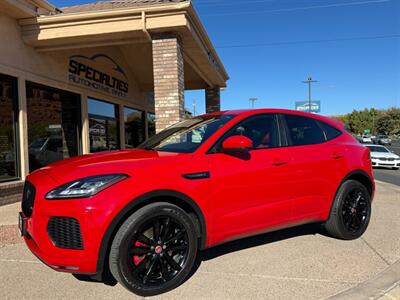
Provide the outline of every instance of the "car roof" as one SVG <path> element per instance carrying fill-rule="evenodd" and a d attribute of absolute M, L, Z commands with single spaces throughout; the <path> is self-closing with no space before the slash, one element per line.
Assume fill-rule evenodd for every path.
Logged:
<path fill-rule="evenodd" d="M 316 119 L 327 123 L 339 129 L 344 130 L 344 123 L 336 119 L 331 118 L 316 114 L 312 113 L 305 112 L 301 112 L 296 110 L 283 109 L 267 108 L 260 109 L 248 109 L 228 110 L 219 112 L 209 113 L 204 116 L 223 115 L 242 115 L 249 116 L 253 115 L 269 113 L 284 114 L 290 114 L 307 117 Z"/>
<path fill-rule="evenodd" d="M 366 147 L 377 147 L 386 148 L 386 149 L 388 148 L 382 145 L 372 144 L 365 144 Z"/>

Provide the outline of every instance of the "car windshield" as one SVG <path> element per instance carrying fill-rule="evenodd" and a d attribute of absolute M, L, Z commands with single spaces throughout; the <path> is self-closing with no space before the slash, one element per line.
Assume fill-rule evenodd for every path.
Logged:
<path fill-rule="evenodd" d="M 34 149 L 40 149 L 44 144 L 46 142 L 47 138 L 40 138 L 34 141 L 30 144 L 29 148 Z"/>
<path fill-rule="evenodd" d="M 383 147 L 375 146 L 368 146 L 368 148 L 369 148 L 371 152 L 375 152 L 386 153 L 390 152 L 387 148 Z"/>
<path fill-rule="evenodd" d="M 196 150 L 210 137 L 219 129 L 236 116 L 234 115 L 217 115 L 215 116 L 203 116 L 195 117 L 191 119 L 185 120 L 174 125 L 157 134 L 142 144 L 137 148 L 142 149 L 168 152 L 187 153 L 192 153 Z"/>

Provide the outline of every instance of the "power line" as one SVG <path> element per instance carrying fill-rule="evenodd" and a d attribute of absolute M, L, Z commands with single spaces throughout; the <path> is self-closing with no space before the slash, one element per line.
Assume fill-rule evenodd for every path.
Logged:
<path fill-rule="evenodd" d="M 400 34 L 395 34 L 391 35 L 374 36 L 364 37 L 357 37 L 347 38 L 329 39 L 313 40 L 295 41 L 288 41 L 280 42 L 264 43 L 244 44 L 230 45 L 220 46 L 216 46 L 216 48 L 221 49 L 243 48 L 260 47 L 276 46 L 285 45 L 309 44 L 317 43 L 340 42 L 351 41 L 370 40 L 385 39 L 396 38 L 400 38 Z"/>
<path fill-rule="evenodd" d="M 366 1 L 361 1 L 345 3 L 328 4 L 322 5 L 306 6 L 302 7 L 288 8 L 277 9 L 267 10 L 263 10 L 249 11 L 239 12 L 227 13 L 207 14 L 201 15 L 204 17 L 210 17 L 231 16 L 242 15 L 259 14 L 272 13 L 281 12 L 285 12 L 298 11 L 315 9 L 326 8 L 342 7 L 347 6 L 356 6 L 361 5 L 374 4 L 392 2 L 392 0 L 370 0 Z"/>

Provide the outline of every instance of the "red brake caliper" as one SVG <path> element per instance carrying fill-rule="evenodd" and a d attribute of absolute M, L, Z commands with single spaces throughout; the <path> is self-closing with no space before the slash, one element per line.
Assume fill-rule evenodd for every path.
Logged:
<path fill-rule="evenodd" d="M 143 261 L 145 257 L 145 255 L 140 256 L 134 255 L 133 257 L 133 261 L 135 266 L 139 265 L 141 261 Z M 136 241 L 135 243 L 135 247 L 147 247 L 149 246 L 140 242 Z"/>

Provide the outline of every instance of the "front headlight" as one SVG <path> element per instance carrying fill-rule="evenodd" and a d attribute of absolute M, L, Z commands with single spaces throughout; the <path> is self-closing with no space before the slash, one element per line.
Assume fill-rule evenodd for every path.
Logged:
<path fill-rule="evenodd" d="M 47 194 L 45 198 L 49 200 L 62 199 L 80 198 L 84 198 L 89 197 L 95 195 L 105 189 L 127 178 L 128 176 L 124 174 L 111 174 L 109 175 L 103 175 L 95 176 L 84 178 L 68 183 L 57 188 L 51 191 Z"/>

